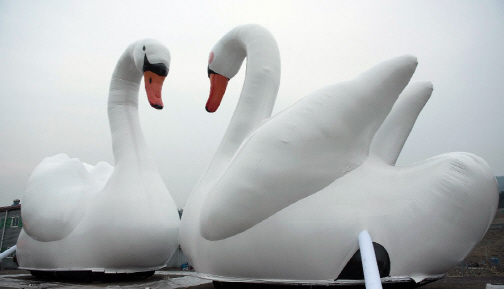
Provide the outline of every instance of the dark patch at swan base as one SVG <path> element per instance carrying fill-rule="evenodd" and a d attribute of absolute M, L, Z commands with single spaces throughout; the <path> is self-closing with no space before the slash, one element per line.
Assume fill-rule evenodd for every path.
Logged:
<path fill-rule="evenodd" d="M 353 280 L 360 280 L 364 279 L 364 276 L 360 251 L 360 248 L 352 257 L 349 261 L 336 280 L 340 279 Z M 381 245 L 377 243 L 373 242 L 373 245 L 379 271 L 380 278 L 386 277 L 390 275 L 390 259 L 388 253 L 385 248 Z"/>

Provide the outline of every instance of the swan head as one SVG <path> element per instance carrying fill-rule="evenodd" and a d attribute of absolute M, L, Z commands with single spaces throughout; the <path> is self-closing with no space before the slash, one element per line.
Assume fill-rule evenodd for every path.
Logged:
<path fill-rule="evenodd" d="M 211 84 L 210 95 L 206 105 L 207 112 L 215 112 L 218 108 L 225 92 L 229 80 L 237 74 L 246 56 L 247 58 L 246 80 L 250 83 L 263 83 L 266 90 L 270 87 L 271 93 L 276 95 L 278 89 L 280 74 L 280 57 L 277 43 L 272 34 L 263 26 L 256 24 L 246 24 L 235 27 L 223 36 L 212 49 L 209 56 L 208 67 L 208 74 Z M 245 83 L 244 88 L 252 89 Z"/>
<path fill-rule="evenodd" d="M 151 106 L 157 109 L 163 109 L 163 104 L 161 94 L 163 82 L 168 74 L 170 65 L 170 61 L 171 59 L 169 50 L 162 44 L 156 40 L 150 39 L 146 39 L 137 42 L 133 50 L 135 66 L 143 74 L 144 78 L 145 88 L 148 99 Z"/>
<path fill-rule="evenodd" d="M 208 68 L 208 75 L 211 85 L 209 98 L 206 105 L 206 110 L 209 112 L 215 112 L 218 108 L 224 95 L 229 80 L 237 74 L 244 60 L 247 55 L 245 45 L 239 36 L 239 26 L 229 32 L 223 37 L 219 41 L 212 49 L 209 55 Z"/>

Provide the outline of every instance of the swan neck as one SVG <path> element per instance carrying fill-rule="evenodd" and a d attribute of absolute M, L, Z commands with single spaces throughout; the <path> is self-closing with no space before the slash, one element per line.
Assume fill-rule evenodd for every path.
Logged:
<path fill-rule="evenodd" d="M 280 82 L 280 56 L 278 47 L 276 42 L 272 35 L 267 30 L 251 33 L 239 33 L 238 36 L 245 52 L 247 58 L 245 79 L 238 103 L 229 125 L 228 129 L 223 139 L 223 143 L 233 144 L 233 148 L 230 151 L 234 154 L 240 145 L 248 135 L 260 125 L 262 121 L 270 117 L 276 100 Z M 224 148 L 229 151 L 229 147 Z"/>
<path fill-rule="evenodd" d="M 182 222 L 197 222 L 187 226 L 181 226 L 180 237 L 181 243 L 192 244 L 184 247 L 189 256 L 200 250 L 195 241 L 199 234 L 199 228 L 194 224 L 199 224 L 199 215 L 206 196 L 219 177 L 225 170 L 240 146 L 248 135 L 260 125 L 262 121 L 270 117 L 275 103 L 280 81 L 280 56 L 277 44 L 271 33 L 262 27 L 252 26 L 243 26 L 232 31 L 216 44 L 216 48 L 231 52 L 231 59 L 238 62 L 229 63 L 229 67 L 236 67 L 237 71 L 246 56 L 247 60 L 245 79 L 238 103 L 227 130 L 209 166 L 193 190 L 187 202 Z"/>
<path fill-rule="evenodd" d="M 239 31 L 234 35 L 239 41 L 235 49 L 239 51 L 244 51 L 247 58 L 245 79 L 238 103 L 223 139 L 207 171 L 210 178 L 216 177 L 226 168 L 229 162 L 245 139 L 250 133 L 260 126 L 263 121 L 271 116 L 274 106 L 279 87 L 281 71 L 280 56 L 279 50 L 276 42 L 271 33 L 263 28 L 253 27 L 252 33 L 243 33 L 246 31 Z"/>
<path fill-rule="evenodd" d="M 130 167 L 138 167 L 142 160 L 150 158 L 146 146 L 142 130 L 140 124 L 138 110 L 138 94 L 142 75 L 135 66 L 131 46 L 125 52 L 119 60 L 113 73 L 110 86 L 108 102 L 108 115 L 112 138 L 112 146 L 114 155 L 115 165 L 117 167 L 124 163 L 133 165 Z"/>

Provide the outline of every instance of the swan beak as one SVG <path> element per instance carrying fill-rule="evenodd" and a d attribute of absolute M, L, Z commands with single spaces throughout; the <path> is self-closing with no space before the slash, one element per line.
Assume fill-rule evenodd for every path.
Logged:
<path fill-rule="evenodd" d="M 163 104 L 161 96 L 162 86 L 166 76 L 161 76 L 153 72 L 149 71 L 144 71 L 144 79 L 146 92 L 149 102 L 151 106 L 157 109 L 163 109 Z"/>
<path fill-rule="evenodd" d="M 217 110 L 221 102 L 225 92 L 229 79 L 221 74 L 211 73 L 209 76 L 211 85 L 210 88 L 210 94 L 205 108 L 206 108 L 207 112 L 213 113 Z"/>

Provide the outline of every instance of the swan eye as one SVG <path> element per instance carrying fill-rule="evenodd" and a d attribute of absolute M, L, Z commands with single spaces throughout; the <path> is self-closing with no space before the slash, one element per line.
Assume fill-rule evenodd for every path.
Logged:
<path fill-rule="evenodd" d="M 145 44 L 143 47 L 143 51 L 147 50 L 146 49 Z"/>
<path fill-rule="evenodd" d="M 153 83 L 152 82 L 152 78 L 149 78 L 149 84 Z"/>
<path fill-rule="evenodd" d="M 212 51 L 209 56 L 209 60 L 208 63 L 211 64 L 213 60 L 214 56 L 214 52 Z"/>

